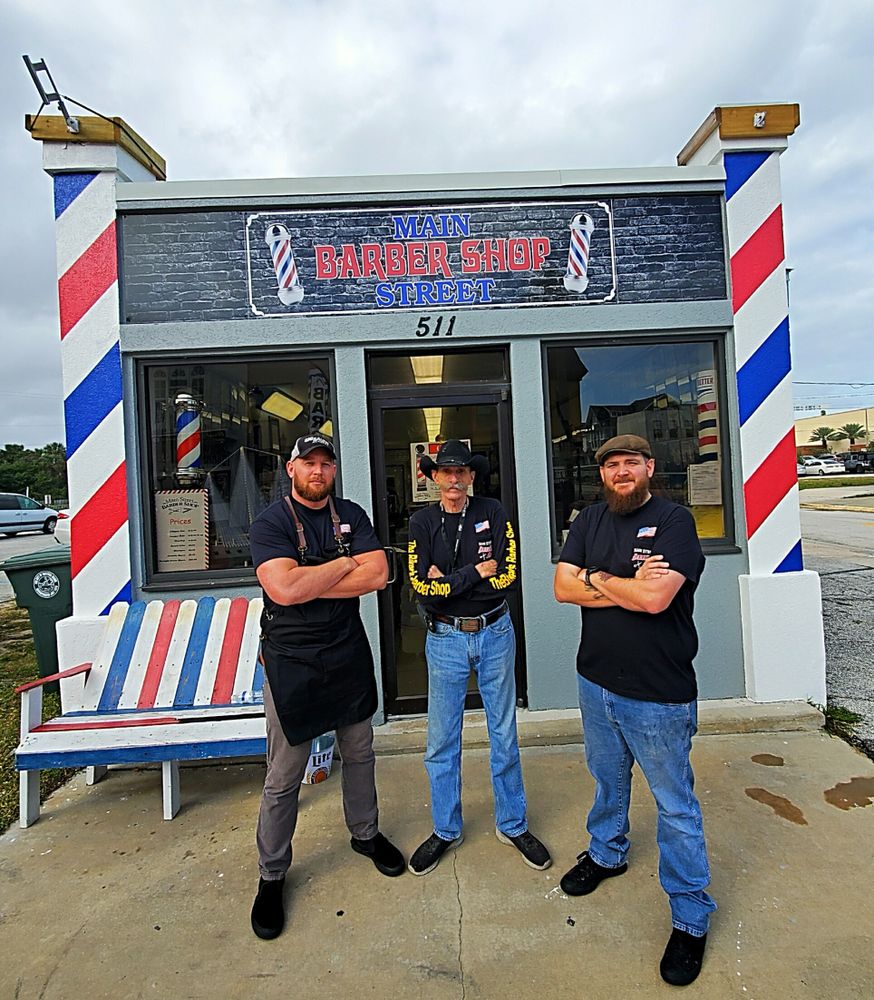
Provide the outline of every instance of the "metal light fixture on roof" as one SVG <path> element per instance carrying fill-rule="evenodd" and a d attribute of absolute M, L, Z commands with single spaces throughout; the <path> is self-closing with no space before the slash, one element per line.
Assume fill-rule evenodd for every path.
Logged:
<path fill-rule="evenodd" d="M 32 62 L 29 56 L 23 55 L 23 59 L 42 100 L 41 111 L 44 106 L 56 103 L 64 119 L 67 130 L 74 135 L 80 132 L 80 122 L 69 113 L 63 99 L 56 86 L 44 58 L 36 63 Z M 44 87 L 39 77 L 39 73 L 44 73 L 52 89 L 48 92 Z"/>
<path fill-rule="evenodd" d="M 295 420 L 303 411 L 304 407 L 300 402 L 281 390 L 276 389 L 261 402 L 261 410 L 291 422 Z"/>

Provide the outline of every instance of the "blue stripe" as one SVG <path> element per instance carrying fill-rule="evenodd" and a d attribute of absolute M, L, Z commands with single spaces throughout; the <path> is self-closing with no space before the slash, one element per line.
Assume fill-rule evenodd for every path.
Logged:
<path fill-rule="evenodd" d="M 798 571 L 803 570 L 803 562 L 801 541 L 799 540 L 776 568 L 773 573 L 780 573 Z"/>
<path fill-rule="evenodd" d="M 99 712 L 115 710 L 117 707 L 130 664 L 134 647 L 140 630 L 146 607 L 145 602 L 140 601 L 132 604 L 127 613 L 113 656 L 97 709 Z"/>
<path fill-rule="evenodd" d="M 716 419 L 709 419 L 707 420 L 699 420 L 698 426 L 700 431 L 701 430 L 714 428 L 718 425 Z"/>
<path fill-rule="evenodd" d="M 68 460 L 122 399 L 122 385 L 119 343 L 115 343 L 92 370 L 67 397 L 64 402 L 67 454 Z"/>
<path fill-rule="evenodd" d="M 737 373 L 740 420 L 742 426 L 791 370 L 791 365 L 788 316 L 786 317 L 747 361 Z"/>
<path fill-rule="evenodd" d="M 188 410 L 184 410 L 176 417 L 176 429 L 178 433 L 198 418 L 199 415 L 196 412 Z"/>
<path fill-rule="evenodd" d="M 64 173 L 54 175 L 54 210 L 56 220 L 96 177 L 98 173 Z"/>
<path fill-rule="evenodd" d="M 259 655 L 256 662 L 252 686 L 252 700 L 257 703 L 263 701 L 264 677 L 264 668 Z"/>
<path fill-rule="evenodd" d="M 724 158 L 724 166 L 726 174 L 725 197 L 728 202 L 733 196 L 772 154 L 771 152 L 763 152 L 755 151 L 749 152 L 725 153 Z"/>
<path fill-rule="evenodd" d="M 174 706 L 188 706 L 192 705 L 203 663 L 205 648 L 213 615 L 216 599 L 211 597 L 204 597 L 199 600 L 194 622 L 180 675 L 174 700 Z"/>
<path fill-rule="evenodd" d="M 116 596 L 112 599 L 100 613 L 101 617 L 107 615 L 114 604 L 121 602 L 132 604 L 132 588 L 131 581 L 127 581 Z"/>
<path fill-rule="evenodd" d="M 71 766 L 81 767 L 99 764 L 127 764 L 175 760 L 179 761 L 238 756 L 263 756 L 266 752 L 266 737 L 250 737 L 206 742 L 168 745 L 136 746 L 94 750 L 87 749 L 64 751 L 28 752 L 17 754 L 15 764 L 17 770 L 32 770 Z"/>

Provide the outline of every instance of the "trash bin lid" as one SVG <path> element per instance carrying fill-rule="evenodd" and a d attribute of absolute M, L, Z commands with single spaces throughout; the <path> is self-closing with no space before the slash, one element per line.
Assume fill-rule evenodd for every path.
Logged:
<path fill-rule="evenodd" d="M 0 564 L 0 570 L 7 572 L 11 570 L 23 570 L 70 564 L 70 545 L 56 545 L 52 548 L 45 549 L 30 553 L 24 553 L 9 557 Z"/>

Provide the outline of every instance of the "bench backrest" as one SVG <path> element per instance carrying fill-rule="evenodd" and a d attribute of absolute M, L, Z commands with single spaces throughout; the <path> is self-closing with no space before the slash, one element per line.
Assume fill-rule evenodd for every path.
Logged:
<path fill-rule="evenodd" d="M 142 709 L 253 704 L 263 702 L 263 668 L 257 659 L 262 599 L 204 597 L 199 600 L 117 603 L 110 610 L 100 648 L 85 681 L 78 707 L 65 703 L 65 711 L 108 712 Z"/>

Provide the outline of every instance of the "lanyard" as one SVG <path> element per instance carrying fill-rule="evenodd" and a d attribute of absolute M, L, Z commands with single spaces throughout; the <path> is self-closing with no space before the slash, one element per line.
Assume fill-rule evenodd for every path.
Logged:
<path fill-rule="evenodd" d="M 469 501 L 466 499 L 465 504 L 460 514 L 455 540 L 454 547 L 450 547 L 445 528 L 445 511 L 441 505 L 441 534 L 447 549 L 451 551 L 450 572 L 454 572 L 456 568 L 459 548 L 464 522 L 468 508 Z"/>

